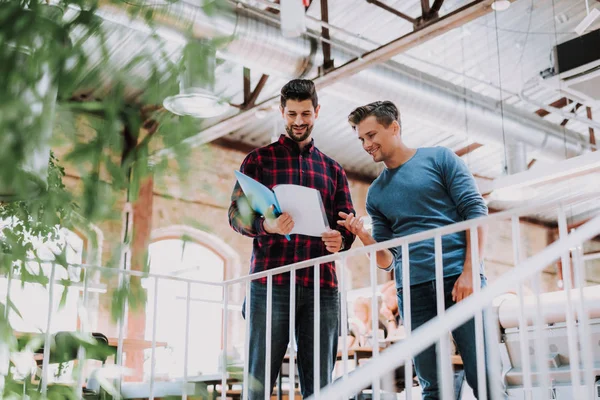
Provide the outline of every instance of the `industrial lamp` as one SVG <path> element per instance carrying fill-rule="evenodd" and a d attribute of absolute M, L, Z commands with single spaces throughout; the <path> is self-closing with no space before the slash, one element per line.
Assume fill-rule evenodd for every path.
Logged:
<path fill-rule="evenodd" d="M 191 116 L 197 118 L 207 118 L 219 116 L 224 113 L 230 108 L 229 104 L 220 99 L 214 94 L 216 59 L 216 50 L 212 42 L 204 39 L 188 43 L 183 51 L 183 68 L 179 78 L 180 93 L 166 98 L 163 102 L 164 107 L 172 113 L 183 116 Z"/>

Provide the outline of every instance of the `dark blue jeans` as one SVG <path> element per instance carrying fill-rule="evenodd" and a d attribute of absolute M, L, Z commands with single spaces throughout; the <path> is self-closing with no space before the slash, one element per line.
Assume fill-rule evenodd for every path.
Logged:
<path fill-rule="evenodd" d="M 475 325 L 473 318 L 451 332 L 462 359 L 467 382 L 473 390 L 474 394 L 478 397 Z M 437 316 L 436 289 L 436 280 L 411 286 L 411 302 L 412 330 L 415 330 L 433 318 Z M 418 378 L 423 391 L 422 396 L 423 400 L 436 400 L 440 398 L 438 376 L 436 346 L 432 345 L 414 358 L 414 363 Z M 452 299 L 451 292 L 459 275 L 444 278 L 445 309 L 451 308 L 455 303 Z M 399 309 L 403 318 L 403 287 L 398 292 L 398 299 Z M 486 278 L 482 275 L 482 287 L 486 286 Z M 488 376 L 487 392 L 490 397 Z M 493 377 L 499 380 L 500 377 Z"/>
<path fill-rule="evenodd" d="M 272 390 L 288 346 L 289 338 L 289 285 L 279 286 L 273 285 L 271 338 L 266 338 L 266 308 L 267 286 L 253 281 L 251 287 L 250 318 L 249 379 L 249 400 L 263 400 L 265 383 L 265 360 L 266 340 L 270 340 L 271 352 L 270 381 L 266 384 L 270 393 Z M 295 332 L 297 351 L 298 371 L 302 394 L 304 399 L 314 393 L 314 363 L 313 359 L 314 325 L 314 289 L 296 285 Z M 339 304 L 338 289 L 320 288 L 320 366 L 319 370 L 320 387 L 324 387 L 331 382 L 337 353 Z"/>

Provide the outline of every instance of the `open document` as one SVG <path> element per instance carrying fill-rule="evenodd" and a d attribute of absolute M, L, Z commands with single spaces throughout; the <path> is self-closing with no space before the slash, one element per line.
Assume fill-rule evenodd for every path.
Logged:
<path fill-rule="evenodd" d="M 290 214 L 294 221 L 294 227 L 290 234 L 298 234 L 319 237 L 325 232 L 330 229 L 320 193 L 315 189 L 293 184 L 287 184 L 277 185 L 271 190 L 262 184 L 238 171 L 235 171 L 237 179 L 253 210 L 262 215 L 266 214 L 270 206 L 274 205 L 276 215 L 286 212 Z"/>

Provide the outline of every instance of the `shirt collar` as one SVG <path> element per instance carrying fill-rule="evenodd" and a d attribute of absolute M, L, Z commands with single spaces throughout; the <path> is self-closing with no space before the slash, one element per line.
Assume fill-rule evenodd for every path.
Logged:
<path fill-rule="evenodd" d="M 286 135 L 285 134 L 281 134 L 278 141 L 279 143 L 280 144 L 289 149 L 297 152 L 301 152 L 300 151 L 298 143 L 293 140 Z M 302 153 L 306 153 L 311 154 L 314 150 L 314 139 L 311 139 L 310 143 L 305 146 L 302 152 Z"/>

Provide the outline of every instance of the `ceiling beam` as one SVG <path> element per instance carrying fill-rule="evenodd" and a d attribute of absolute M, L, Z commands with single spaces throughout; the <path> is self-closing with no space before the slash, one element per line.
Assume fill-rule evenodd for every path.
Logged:
<path fill-rule="evenodd" d="M 570 120 L 569 118 L 564 118 L 560 125 L 561 127 L 565 127 Z M 577 103 L 575 107 L 572 112 L 574 115 L 577 111 L 582 105 L 581 103 Z"/>
<path fill-rule="evenodd" d="M 460 157 L 464 156 L 483 146 L 484 145 L 479 143 L 475 142 L 474 142 L 456 151 L 455 152 L 456 155 Z"/>
<path fill-rule="evenodd" d="M 548 105 L 551 107 L 558 108 L 562 108 L 569 104 L 570 100 L 565 97 L 563 97 Z M 539 109 L 534 113 L 541 117 L 544 117 L 550 114 L 550 112 L 544 109 Z"/>
<path fill-rule="evenodd" d="M 352 59 L 345 64 L 314 80 L 317 88 L 321 89 L 364 70 L 387 61 L 397 55 L 437 37 L 493 11 L 491 7 L 493 0 L 476 0 L 430 23 L 420 26 L 418 29 L 365 54 L 361 57 Z M 184 140 L 180 145 L 195 147 L 224 136 L 246 125 L 254 119 L 255 108 L 265 108 L 277 103 L 279 96 L 275 96 L 249 109 L 241 112 L 205 129 L 197 134 Z M 173 153 L 172 150 L 167 148 L 158 151 L 153 155 L 158 157 Z"/>
<path fill-rule="evenodd" d="M 330 70 L 334 67 L 334 62 L 331 58 L 331 50 L 329 29 L 324 25 L 322 27 L 322 38 L 326 39 L 321 42 L 322 46 L 323 56 L 323 72 L 327 73 L 326 72 Z M 321 10 L 321 20 L 326 23 L 329 23 L 328 0 L 320 0 Z"/>
<path fill-rule="evenodd" d="M 430 11 L 431 14 L 439 12 L 443 4 L 444 0 L 435 0 L 434 3 L 431 8 Z"/>
<path fill-rule="evenodd" d="M 389 6 L 388 5 L 377 0 L 365 0 L 369 3 L 379 7 L 409 22 L 414 26 L 417 22 L 416 18 L 413 18 Z"/>
<path fill-rule="evenodd" d="M 421 4 L 422 14 L 424 16 L 430 13 L 430 7 L 429 0 L 421 0 Z"/>
<path fill-rule="evenodd" d="M 594 130 L 592 127 L 589 127 L 589 130 L 590 144 L 595 145 L 596 145 L 596 140 Z M 586 107 L 586 114 L 588 119 L 592 120 L 592 111 L 591 107 L 587 106 Z M 592 151 L 596 151 L 596 148 L 592 148 Z"/>
<path fill-rule="evenodd" d="M 493 11 L 490 7 L 494 0 L 474 0 L 468 4 L 430 23 L 421 26 L 413 32 L 407 34 L 361 56 L 353 59 L 332 71 L 324 76 L 318 77 L 315 81 L 317 87 L 321 88 L 333 84 L 342 79 L 346 78 L 364 70 L 387 61 L 399 54 L 424 43 L 434 38 L 442 35 L 452 30 Z"/>

